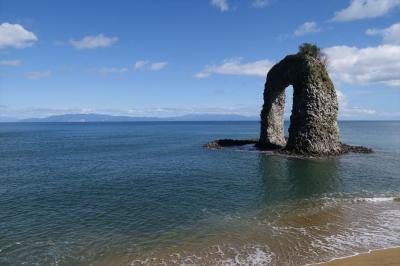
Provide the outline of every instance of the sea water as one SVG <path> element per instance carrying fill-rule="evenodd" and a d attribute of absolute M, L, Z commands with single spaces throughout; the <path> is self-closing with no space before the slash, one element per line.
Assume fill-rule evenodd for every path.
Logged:
<path fill-rule="evenodd" d="M 366 122 L 339 122 L 341 141 L 352 145 L 364 145 L 375 149 L 373 154 L 351 154 L 325 159 L 290 158 L 265 154 L 249 149 L 234 149 L 211 150 L 202 148 L 203 144 L 214 139 L 226 138 L 245 139 L 258 137 L 259 122 L 172 122 L 110 123 L 0 123 L 0 265 L 296 265 L 301 265 L 323 261 L 376 249 L 400 245 L 400 122 Z"/>

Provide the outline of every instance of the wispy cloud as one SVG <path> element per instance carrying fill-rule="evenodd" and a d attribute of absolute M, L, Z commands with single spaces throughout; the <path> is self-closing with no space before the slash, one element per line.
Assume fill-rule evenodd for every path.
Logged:
<path fill-rule="evenodd" d="M 128 68 L 124 67 L 119 68 L 117 67 L 101 67 L 103 68 L 93 69 L 91 70 L 94 71 L 94 72 L 103 76 L 106 76 L 112 74 L 119 74 L 126 73 L 130 70 Z"/>
<path fill-rule="evenodd" d="M 108 37 L 102 34 L 98 34 L 100 35 L 91 36 L 91 35 L 83 37 L 82 39 L 78 40 L 71 39 L 69 42 L 70 46 L 71 45 L 77 49 L 86 49 L 105 48 L 110 47 L 118 41 L 118 37 Z"/>
<path fill-rule="evenodd" d="M 96 68 L 96 67 L 89 69 L 90 72 L 101 75 L 102 76 L 106 76 L 118 74 L 123 74 L 128 73 L 131 71 L 158 71 L 164 68 L 168 65 L 168 62 L 162 61 L 156 62 L 152 62 L 148 60 L 141 60 L 134 63 L 133 70 L 131 68 L 127 67 L 106 67 Z"/>
<path fill-rule="evenodd" d="M 150 65 L 150 70 L 154 70 L 155 71 L 160 70 L 166 67 L 168 63 L 166 62 L 156 62 L 151 64 Z"/>
<path fill-rule="evenodd" d="M 210 4 L 215 8 L 223 12 L 236 9 L 236 7 L 234 6 L 232 7 L 230 2 L 232 2 L 229 0 L 209 0 Z M 272 1 L 276 1 L 274 0 L 249 0 L 250 3 L 252 7 L 257 8 L 264 8 L 269 5 Z"/>
<path fill-rule="evenodd" d="M 239 104 L 233 104 L 228 106 L 210 107 L 194 107 L 188 108 L 180 107 L 168 107 L 134 108 L 130 108 L 124 111 L 120 110 L 121 114 L 124 114 L 134 116 L 142 116 L 165 117 L 169 117 L 185 115 L 192 114 L 212 114 L 217 115 L 229 114 L 234 115 L 255 116 L 259 115 L 260 106 L 250 106 Z"/>
<path fill-rule="evenodd" d="M 209 76 L 213 74 L 230 75 L 235 75 L 256 76 L 265 77 L 269 69 L 272 67 L 273 63 L 268 60 L 262 60 L 251 62 L 244 62 L 240 59 L 231 59 L 225 60 L 222 64 L 218 64 L 206 65 L 203 70 L 195 74 L 195 78 L 204 78 Z"/>
<path fill-rule="evenodd" d="M 156 62 L 152 62 L 148 60 L 139 60 L 141 61 L 137 61 L 134 65 L 134 70 L 149 70 L 156 71 L 160 70 L 164 68 L 168 65 L 168 62 L 164 61 Z"/>
<path fill-rule="evenodd" d="M 23 48 L 31 46 L 38 40 L 37 36 L 34 33 L 27 30 L 19 24 L 2 23 L 0 26 L 0 48 L 5 48 L 9 47 L 16 48 Z"/>
<path fill-rule="evenodd" d="M 18 109 L 0 105 L 0 117 L 11 117 L 19 119 L 32 118 L 41 118 L 55 115 L 72 114 L 88 114 L 93 113 L 111 115 L 139 117 L 158 117 L 162 118 L 186 115 L 240 115 L 252 117 L 258 117 L 260 112 L 261 106 L 255 105 L 234 104 L 230 105 L 215 107 L 193 107 L 189 108 L 181 107 L 147 107 L 149 108 L 134 107 L 123 109 L 110 109 L 89 107 L 75 108 L 56 108 L 30 107 Z M 346 95 L 342 91 L 337 90 L 339 105 L 339 117 L 342 119 L 356 119 L 360 118 L 377 119 L 400 119 L 400 113 L 389 113 L 376 110 L 372 108 L 357 106 L 353 106 Z M 289 119 L 291 110 L 285 110 L 285 117 Z M 286 100 L 292 100 L 290 97 Z"/>
<path fill-rule="evenodd" d="M 139 70 L 144 68 L 148 66 L 150 62 L 146 60 L 139 60 L 141 61 L 137 61 L 134 65 L 134 69 L 136 70 Z"/>
<path fill-rule="evenodd" d="M 59 109 L 53 108 L 34 107 L 18 108 L 13 108 L 4 105 L 0 105 L 0 116 L 7 117 L 13 117 L 18 119 L 33 118 L 41 118 L 49 116 L 66 114 L 70 114 L 77 113 L 82 114 L 95 112 L 95 109 L 87 108 L 64 108 L 66 109 L 60 108 Z"/>
<path fill-rule="evenodd" d="M 0 104 L 0 117 L 14 117 L 20 119 L 36 117 L 41 118 L 55 115 L 72 114 L 83 114 L 94 113 L 112 115 L 117 115 L 139 117 L 159 117 L 163 118 L 168 117 L 172 117 L 185 115 L 202 114 L 225 115 L 234 115 L 255 116 L 259 115 L 260 106 L 250 106 L 239 104 L 226 105 L 228 106 L 210 107 L 147 107 L 149 108 L 134 107 L 123 109 L 110 109 L 86 107 L 80 108 L 58 108 L 60 109 L 52 108 L 41 108 L 33 107 L 17 109 L 8 107 Z"/>
<path fill-rule="evenodd" d="M 0 66 L 15 67 L 20 66 L 22 63 L 22 61 L 20 60 L 0 60 Z"/>
<path fill-rule="evenodd" d="M 221 12 L 228 11 L 230 7 L 229 8 L 228 0 L 210 0 L 210 4 L 214 7 L 220 10 Z"/>
<path fill-rule="evenodd" d="M 336 90 L 337 95 L 339 104 L 339 116 L 345 118 L 357 117 L 362 116 L 370 116 L 375 115 L 378 113 L 375 109 L 356 106 L 352 106 L 346 94 L 345 94 L 340 90 Z"/>
<path fill-rule="evenodd" d="M 253 7 L 259 8 L 263 8 L 267 6 L 270 2 L 270 0 L 253 0 L 253 4 L 252 2 Z"/>
<path fill-rule="evenodd" d="M 51 72 L 49 71 L 33 71 L 31 72 L 25 72 L 24 75 L 26 78 L 34 80 L 38 80 L 44 78 L 50 77 L 51 76 Z"/>
<path fill-rule="evenodd" d="M 333 21 L 341 22 L 357 20 L 371 18 L 379 17 L 384 15 L 388 13 L 396 8 L 400 6 L 400 0 L 351 0 L 349 6 L 344 9 L 337 12 L 335 14 Z"/>
<path fill-rule="evenodd" d="M 383 41 L 385 44 L 389 44 L 400 45 L 400 22 L 394 24 L 387 28 L 381 29 L 372 28 L 367 30 L 366 33 L 368 35 L 379 35 L 383 37 Z"/>
<path fill-rule="evenodd" d="M 308 21 L 310 22 L 306 22 L 301 25 L 294 31 L 293 35 L 296 36 L 301 36 L 309 34 L 317 33 L 321 31 L 321 29 L 316 22 L 312 21 Z"/>

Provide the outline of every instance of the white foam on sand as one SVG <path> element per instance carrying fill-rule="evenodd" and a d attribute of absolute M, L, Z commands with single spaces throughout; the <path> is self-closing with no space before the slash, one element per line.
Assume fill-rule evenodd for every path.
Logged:
<path fill-rule="evenodd" d="M 258 247 L 253 247 L 255 248 L 251 248 L 251 251 L 247 251 L 243 254 L 242 252 L 238 252 L 234 258 L 227 259 L 223 260 L 221 260 L 221 265 L 227 266 L 240 265 L 271 265 L 272 262 L 274 257 L 275 257 L 274 253 L 262 250 L 262 248 Z"/>
<path fill-rule="evenodd" d="M 399 198 L 393 197 L 372 197 L 370 198 L 361 198 L 357 199 L 360 201 L 375 202 L 381 202 L 394 201 L 398 199 Z"/>
<path fill-rule="evenodd" d="M 311 244 L 316 249 L 323 250 L 326 254 L 330 254 L 328 257 L 329 260 L 357 255 L 361 253 L 369 252 L 375 250 L 397 247 L 400 245 L 400 209 L 374 209 L 370 204 L 362 207 L 369 210 L 369 212 L 359 212 L 360 218 L 349 223 L 340 225 L 339 229 L 336 233 L 320 238 L 315 238 Z M 354 202 L 363 203 L 380 203 L 393 201 L 398 199 L 391 197 L 378 197 L 374 198 L 364 198 Z M 360 205 L 353 208 L 360 208 Z"/>
<path fill-rule="evenodd" d="M 254 266 L 263 265 L 277 265 L 273 263 L 275 259 L 275 254 L 269 250 L 267 246 L 247 245 L 240 247 L 224 246 L 223 248 L 217 245 L 205 253 L 200 254 L 189 254 L 177 253 L 171 254 L 169 258 L 168 257 L 162 258 L 150 257 L 139 260 L 139 259 L 132 261 L 129 265 L 147 265 L 151 264 L 162 265 L 180 265 L 184 266 L 195 265 L 211 265 L 226 266 L 241 265 L 245 266 L 250 265 Z"/>

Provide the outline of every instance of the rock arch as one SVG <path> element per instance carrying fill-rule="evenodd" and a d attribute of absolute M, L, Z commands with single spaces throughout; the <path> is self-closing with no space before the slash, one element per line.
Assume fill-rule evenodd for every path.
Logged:
<path fill-rule="evenodd" d="M 320 60 L 307 54 L 298 53 L 294 55 L 288 55 L 281 61 L 271 68 L 267 75 L 264 93 L 264 102 L 261 114 L 261 131 L 258 145 L 263 148 L 283 148 L 292 153 L 314 155 L 328 155 L 339 154 L 341 150 L 339 139 L 339 131 L 337 123 L 338 104 L 335 89 L 330 79 L 325 66 Z M 293 105 L 290 120 L 289 135 L 287 143 L 284 136 L 284 118 L 285 90 L 289 85 L 293 85 Z"/>

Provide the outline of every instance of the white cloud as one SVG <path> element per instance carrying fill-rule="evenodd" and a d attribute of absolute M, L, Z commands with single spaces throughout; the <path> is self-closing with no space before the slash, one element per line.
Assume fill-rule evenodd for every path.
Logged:
<path fill-rule="evenodd" d="M 28 72 L 24 73 L 24 76 L 29 79 L 36 80 L 37 80 L 48 77 L 52 76 L 50 71 L 31 71 L 33 72 Z"/>
<path fill-rule="evenodd" d="M 272 67 L 273 63 L 268 60 L 261 60 L 252 62 L 242 63 L 242 59 L 229 59 L 218 65 L 214 64 L 205 66 L 204 69 L 196 74 L 195 75 L 196 78 L 204 78 L 209 76 L 212 74 L 233 75 L 237 75 L 256 76 L 265 77 L 269 69 Z"/>
<path fill-rule="evenodd" d="M 335 13 L 333 20 L 342 22 L 346 21 L 350 21 L 377 17 L 382 16 L 388 13 L 394 9 L 400 6 L 400 0 L 351 0 L 348 7 L 340 11 Z"/>
<path fill-rule="evenodd" d="M 269 4 L 270 0 L 253 0 L 253 6 L 259 8 L 263 8 L 267 6 Z"/>
<path fill-rule="evenodd" d="M 134 65 L 134 69 L 137 70 L 143 69 L 148 66 L 150 62 L 146 60 L 140 60 L 142 61 L 137 61 Z"/>
<path fill-rule="evenodd" d="M 160 70 L 164 68 L 168 65 L 168 62 L 163 61 L 157 62 L 152 62 L 148 60 L 140 60 L 142 61 L 137 61 L 134 65 L 134 70 L 149 70 L 156 71 Z"/>
<path fill-rule="evenodd" d="M 383 37 L 383 41 L 385 44 L 389 44 L 400 45 L 400 22 L 394 24 L 387 28 L 383 29 L 378 29 L 374 28 L 366 30 L 366 34 L 371 35 L 380 35 Z"/>
<path fill-rule="evenodd" d="M 21 65 L 23 63 L 19 60 L 0 60 L 0 66 L 5 66 L 16 67 Z"/>
<path fill-rule="evenodd" d="M 382 83 L 391 86 L 400 86 L 400 46 L 392 45 L 380 45 L 376 47 L 361 48 L 345 46 L 334 46 L 323 50 L 328 57 L 329 67 L 332 78 L 336 81 L 353 84 L 359 84 Z"/>
<path fill-rule="evenodd" d="M 210 4 L 216 8 L 223 12 L 229 10 L 229 5 L 227 0 L 210 0 Z"/>
<path fill-rule="evenodd" d="M 108 37 L 102 34 L 98 34 L 100 35 L 92 36 L 86 36 L 79 40 L 73 40 L 73 39 L 69 41 L 69 44 L 73 46 L 77 49 L 86 49 L 101 48 L 105 48 L 110 47 L 115 43 L 118 41 L 118 37 Z"/>
<path fill-rule="evenodd" d="M 149 70 L 153 70 L 155 71 L 160 70 L 166 67 L 168 63 L 166 62 L 154 62 L 156 63 L 152 63 L 149 68 L 151 69 Z"/>
<path fill-rule="evenodd" d="M 2 23 L 0 26 L 0 48 L 12 47 L 13 48 L 23 48 L 31 46 L 38 40 L 37 36 L 34 33 L 27 30 L 22 26 L 18 24 Z"/>
<path fill-rule="evenodd" d="M 321 31 L 321 30 L 318 26 L 316 22 L 312 21 L 308 22 L 306 22 L 301 25 L 294 31 L 293 35 L 296 36 L 300 36 L 308 34 L 317 33 Z"/>

